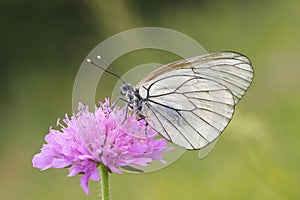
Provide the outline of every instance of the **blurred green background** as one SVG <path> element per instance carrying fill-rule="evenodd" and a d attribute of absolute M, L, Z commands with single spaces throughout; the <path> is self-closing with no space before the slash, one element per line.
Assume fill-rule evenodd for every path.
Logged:
<path fill-rule="evenodd" d="M 275 200 L 300 199 L 300 132 L 299 127 L 300 105 L 300 66 L 300 0 L 280 1 L 261 1 L 229 0 L 203 1 L 155 0 L 149 1 L 127 0 L 95 1 L 97 0 L 65 1 L 2 0 L 0 4 L 1 38 L 1 69 L 0 85 L 1 89 L 0 182 L 0 199 L 22 200 L 47 199 L 100 199 L 99 183 L 90 181 L 91 195 L 86 196 L 79 186 L 79 176 L 68 178 L 66 169 L 52 169 L 42 172 L 32 167 L 31 161 L 33 154 L 38 153 L 51 124 L 55 126 L 57 117 L 62 118 L 65 113 L 71 113 L 72 89 L 76 74 L 82 61 L 92 48 L 105 39 L 124 30 L 146 26 L 156 26 L 174 29 L 192 37 L 204 46 L 209 52 L 225 50 L 233 50 L 246 54 L 252 61 L 256 74 L 253 84 L 239 105 L 233 119 L 216 146 L 209 156 L 202 160 L 198 160 L 196 152 L 188 152 L 180 159 L 169 167 L 157 172 L 141 175 L 123 174 L 111 174 L 111 195 L 114 200 L 193 199 L 210 200 L 231 199 L 270 199 Z M 138 64 L 153 62 L 172 62 L 172 56 L 157 51 L 145 50 L 131 53 L 120 58 L 112 66 L 122 73 Z M 97 100 L 102 100 L 109 94 L 115 81 L 107 75 L 99 83 L 107 85 L 97 91 Z"/>

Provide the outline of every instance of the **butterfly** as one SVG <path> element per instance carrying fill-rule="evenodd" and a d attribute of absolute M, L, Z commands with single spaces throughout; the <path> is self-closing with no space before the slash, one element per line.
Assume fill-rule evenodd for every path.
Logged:
<path fill-rule="evenodd" d="M 127 105 L 143 119 L 146 120 L 147 124 L 170 142 L 183 148 L 189 150 L 196 150 L 204 148 L 215 141 L 222 133 L 232 118 L 236 105 L 244 95 L 251 84 L 254 76 L 254 72 L 250 60 L 245 56 L 236 52 L 225 51 L 221 52 L 210 53 L 177 61 L 164 65 L 150 73 L 145 77 L 135 86 L 123 82 L 119 92 L 126 98 L 120 98 L 127 102 Z"/>

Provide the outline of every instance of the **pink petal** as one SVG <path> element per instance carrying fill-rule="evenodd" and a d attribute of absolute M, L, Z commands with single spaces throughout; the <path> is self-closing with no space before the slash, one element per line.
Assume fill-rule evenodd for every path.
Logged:
<path fill-rule="evenodd" d="M 33 157 L 32 162 L 33 166 L 42 170 L 45 170 L 51 167 L 52 167 L 52 162 L 53 158 L 52 156 L 48 156 L 44 155 L 41 153 L 39 154 L 37 154 Z"/>
<path fill-rule="evenodd" d="M 54 158 L 52 163 L 52 167 L 55 168 L 63 168 L 71 165 L 72 164 L 72 160 L 62 159 Z"/>
<path fill-rule="evenodd" d="M 89 192 L 90 193 L 88 186 L 89 176 L 90 175 L 86 174 L 80 178 L 80 180 L 81 184 L 80 184 L 82 188 L 88 196 Z"/>
<path fill-rule="evenodd" d="M 83 169 L 81 165 L 77 164 L 76 164 L 72 166 L 71 166 L 69 170 L 69 174 L 68 175 L 69 177 L 74 176 L 83 171 Z"/>

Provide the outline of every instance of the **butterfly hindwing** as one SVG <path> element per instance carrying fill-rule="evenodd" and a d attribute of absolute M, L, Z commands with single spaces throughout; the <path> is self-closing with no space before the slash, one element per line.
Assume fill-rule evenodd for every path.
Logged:
<path fill-rule="evenodd" d="M 206 79 L 200 78 L 196 76 L 180 75 L 171 75 L 155 82 L 155 84 L 151 84 L 140 89 L 140 94 L 143 95 L 148 94 L 147 100 L 144 105 L 141 113 L 145 116 L 150 126 L 157 130 L 161 135 L 173 143 L 190 150 L 202 148 L 216 139 L 222 132 L 229 122 L 234 111 L 234 102 L 232 93 L 224 86 L 216 82 Z"/>

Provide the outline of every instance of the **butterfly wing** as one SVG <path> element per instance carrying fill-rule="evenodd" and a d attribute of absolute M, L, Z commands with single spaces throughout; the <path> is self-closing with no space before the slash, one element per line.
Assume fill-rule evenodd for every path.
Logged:
<path fill-rule="evenodd" d="M 248 59 L 240 54 L 231 52 L 219 52 L 191 58 L 179 61 L 166 65 L 151 73 L 137 85 L 141 97 L 145 99 L 141 114 L 145 116 L 149 124 L 164 137 L 173 143 L 190 150 L 200 149 L 206 146 L 215 140 L 222 132 L 228 124 L 232 117 L 234 110 L 234 106 L 244 94 L 251 82 L 253 77 L 253 71 Z"/>
<path fill-rule="evenodd" d="M 223 85 L 232 92 L 234 96 L 235 103 L 236 105 L 243 96 L 249 87 L 253 79 L 254 73 L 250 60 L 245 56 L 239 53 L 233 52 L 218 52 L 206 54 L 190 58 L 177 61 L 161 67 L 151 73 L 142 80 L 140 82 L 137 86 L 138 88 L 145 84 L 149 82 L 153 82 L 158 79 L 168 76 L 171 74 L 193 74 L 199 77 L 206 78 L 217 82 Z"/>
<path fill-rule="evenodd" d="M 144 88 L 140 90 L 140 94 L 144 95 L 148 92 L 149 95 L 142 108 L 142 113 L 146 118 L 150 126 L 160 133 L 164 137 L 173 143 L 190 150 L 199 149 L 204 147 L 216 139 L 221 133 L 227 125 L 232 117 L 234 110 L 234 101 L 232 93 L 224 86 L 216 82 L 194 76 L 182 75 L 171 75 L 173 76 L 165 77 L 157 81 L 146 89 Z"/>

